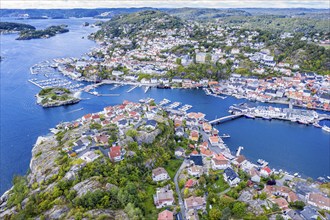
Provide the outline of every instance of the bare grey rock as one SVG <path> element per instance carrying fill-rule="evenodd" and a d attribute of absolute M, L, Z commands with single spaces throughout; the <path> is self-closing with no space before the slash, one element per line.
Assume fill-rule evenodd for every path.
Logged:
<path fill-rule="evenodd" d="M 72 189 L 76 190 L 77 192 L 77 197 L 80 197 L 84 195 L 88 192 L 92 192 L 98 190 L 102 190 L 107 191 L 111 189 L 113 187 L 117 187 L 113 185 L 108 183 L 105 185 L 101 184 L 99 181 L 92 177 L 86 180 L 75 185 Z"/>
<path fill-rule="evenodd" d="M 158 129 L 153 130 L 155 131 L 149 132 L 143 131 L 139 131 L 137 136 L 136 139 L 138 143 L 140 142 L 149 144 L 154 142 L 153 141 L 155 140 L 156 136 L 160 134 L 162 132 Z"/>
<path fill-rule="evenodd" d="M 51 137 L 39 137 L 35 146 L 32 150 L 32 158 L 30 162 L 30 168 L 31 172 L 28 176 L 29 184 L 32 185 L 32 183 L 45 181 L 52 177 L 54 175 L 58 174 L 59 170 L 59 168 L 55 162 L 55 159 L 59 156 L 59 152 L 58 151 L 54 149 L 57 145 L 58 144 L 54 136 L 49 136 Z"/>
<path fill-rule="evenodd" d="M 56 205 L 51 209 L 49 210 L 44 213 L 44 217 L 45 216 L 49 217 L 46 219 L 58 219 L 62 218 L 67 215 L 68 211 L 69 213 L 69 208 L 65 206 L 60 206 Z"/>

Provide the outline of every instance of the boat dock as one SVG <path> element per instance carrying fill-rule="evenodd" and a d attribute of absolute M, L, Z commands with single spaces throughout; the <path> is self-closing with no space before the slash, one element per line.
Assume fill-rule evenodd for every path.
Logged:
<path fill-rule="evenodd" d="M 167 99 L 162 99 L 164 100 L 160 101 L 159 105 L 165 105 L 171 102 L 171 101 Z"/>
<path fill-rule="evenodd" d="M 147 86 L 144 91 L 144 93 L 147 93 L 150 88 L 150 86 Z"/>
<path fill-rule="evenodd" d="M 120 84 L 116 84 L 111 88 L 110 89 L 110 90 L 114 90 L 124 85 Z"/>
<path fill-rule="evenodd" d="M 110 96 L 111 97 L 116 96 L 120 96 L 120 94 L 98 94 L 98 96 Z"/>
<path fill-rule="evenodd" d="M 29 82 L 42 89 L 43 89 L 43 87 L 37 83 L 31 80 L 28 80 Z"/>
<path fill-rule="evenodd" d="M 134 89 L 138 87 L 138 85 L 134 86 L 128 90 L 127 89 L 127 93 L 129 93 L 134 90 Z"/>
<path fill-rule="evenodd" d="M 187 104 L 185 104 L 185 105 L 178 109 L 178 110 L 186 112 L 187 111 L 192 108 L 192 106 Z"/>
<path fill-rule="evenodd" d="M 174 109 L 181 105 L 181 103 L 179 102 L 176 102 L 172 103 L 172 104 L 168 106 L 168 108 L 173 109 Z"/>

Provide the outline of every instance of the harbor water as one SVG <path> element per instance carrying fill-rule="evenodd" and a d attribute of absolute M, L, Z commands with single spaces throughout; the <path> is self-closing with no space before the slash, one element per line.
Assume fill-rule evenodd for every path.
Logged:
<path fill-rule="evenodd" d="M 97 93 L 109 95 L 107 96 L 96 96 L 86 93 L 82 93 L 83 100 L 79 103 L 74 105 L 45 109 L 36 104 L 35 94 L 39 92 L 40 88 L 27 81 L 32 78 L 28 68 L 35 64 L 47 60 L 64 57 L 78 57 L 97 44 L 87 39 L 88 34 L 97 30 L 91 27 L 82 27 L 85 21 L 92 23 L 92 19 L 70 19 L 60 20 L 20 20 L 20 22 L 28 23 L 40 29 L 51 25 L 64 24 L 69 25 L 70 32 L 47 39 L 40 39 L 25 41 L 16 41 L 17 34 L 1 35 L 1 56 L 5 59 L 0 63 L 1 76 L 0 85 L 1 105 L 0 162 L 0 194 L 10 188 L 13 175 L 23 175 L 28 171 L 32 148 L 38 136 L 48 134 L 50 128 L 63 121 L 71 121 L 88 113 L 100 111 L 106 106 L 119 104 L 124 100 L 136 101 L 149 97 L 154 98 L 157 103 L 165 98 L 193 106 L 189 111 L 199 111 L 205 113 L 208 120 L 212 120 L 218 117 L 228 115 L 228 110 L 231 105 L 247 101 L 229 97 L 223 99 L 205 95 L 204 90 L 164 89 L 151 88 L 145 92 L 146 87 L 138 87 L 127 93 L 132 86 L 120 86 L 115 88 L 111 85 L 103 85 L 96 89 Z M 289 122 L 275 120 L 269 121 L 258 119 L 253 120 L 242 117 L 216 126 L 219 131 L 230 135 L 225 142 L 233 152 L 240 146 L 244 147 L 242 154 L 255 163 L 259 157 L 269 162 L 271 167 L 299 173 L 305 176 L 316 178 L 320 176 L 330 176 L 329 160 L 330 156 L 329 143 L 330 135 L 321 129 Z M 113 96 L 108 94 L 120 94 L 118 96 Z M 322 122 L 329 126 L 330 122 Z"/>

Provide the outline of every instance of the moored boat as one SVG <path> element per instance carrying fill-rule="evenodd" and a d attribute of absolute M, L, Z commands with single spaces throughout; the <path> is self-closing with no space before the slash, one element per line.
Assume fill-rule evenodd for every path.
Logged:
<path fill-rule="evenodd" d="M 255 116 L 251 114 L 245 114 L 245 117 L 248 118 L 255 119 Z"/>
<path fill-rule="evenodd" d="M 272 120 L 272 118 L 268 116 L 262 116 L 262 119 L 265 120 Z"/>
<path fill-rule="evenodd" d="M 322 125 L 322 130 L 327 131 L 325 132 L 330 132 L 330 127 L 329 127 L 325 125 L 323 127 Z"/>

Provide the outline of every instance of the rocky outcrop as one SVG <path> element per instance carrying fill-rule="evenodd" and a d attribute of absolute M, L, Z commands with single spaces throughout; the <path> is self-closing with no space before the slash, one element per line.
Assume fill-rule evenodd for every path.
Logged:
<path fill-rule="evenodd" d="M 148 143 L 146 144 L 154 143 L 152 142 L 156 139 L 155 138 L 162 132 L 158 129 L 155 130 L 151 132 L 141 131 L 139 131 L 137 136 L 136 138 L 137 142 Z"/>
<path fill-rule="evenodd" d="M 56 148 L 58 143 L 53 135 L 48 137 L 39 137 L 36 144 L 32 150 L 32 158 L 30 162 L 30 168 L 31 172 L 28 176 L 29 184 L 32 185 L 32 183 L 36 182 L 40 183 L 49 179 L 54 175 L 58 174 L 59 168 L 55 161 L 55 159 L 59 156 L 59 152 Z"/>
<path fill-rule="evenodd" d="M 49 210 L 44 213 L 44 216 L 47 216 L 49 220 L 50 219 L 59 219 L 65 217 L 69 211 L 69 208 L 65 206 L 60 206 L 56 205 L 51 209 Z"/>
<path fill-rule="evenodd" d="M 111 220 L 127 220 L 129 219 L 126 213 L 122 211 L 114 211 L 106 209 L 98 209 L 96 210 L 91 210 L 86 213 L 90 215 L 91 215 L 92 219 L 95 219 L 100 216 L 104 216 L 104 219 Z M 84 220 L 87 220 L 85 217 Z"/>
<path fill-rule="evenodd" d="M 101 184 L 98 180 L 95 180 L 98 178 L 93 177 L 79 183 L 72 187 L 76 192 L 77 190 L 77 197 L 80 197 L 84 195 L 88 192 L 92 192 L 98 190 L 102 190 L 107 191 L 111 189 L 113 187 L 117 187 L 113 185 L 108 183 L 105 185 Z"/>

